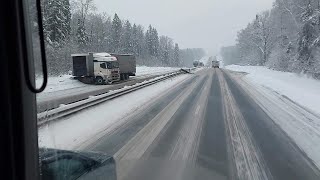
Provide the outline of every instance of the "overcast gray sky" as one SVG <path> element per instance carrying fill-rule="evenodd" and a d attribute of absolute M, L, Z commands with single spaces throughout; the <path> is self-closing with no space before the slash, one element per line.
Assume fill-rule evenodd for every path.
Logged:
<path fill-rule="evenodd" d="M 274 0 L 95 0 L 98 11 L 105 12 L 110 15 L 116 14 L 117 12 L 121 19 L 128 19 L 132 22 L 143 25 L 145 28 L 150 24 L 157 28 L 160 35 L 166 35 L 174 39 L 175 42 L 179 43 L 181 48 L 195 48 L 200 47 L 214 53 L 218 52 L 220 47 L 234 44 L 236 39 L 237 31 L 245 27 L 250 21 L 254 19 L 256 14 L 259 12 L 270 9 Z"/>

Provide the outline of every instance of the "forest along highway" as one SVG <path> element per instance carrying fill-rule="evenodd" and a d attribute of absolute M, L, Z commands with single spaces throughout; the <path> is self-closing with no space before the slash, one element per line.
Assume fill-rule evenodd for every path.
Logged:
<path fill-rule="evenodd" d="M 248 180 L 271 179 L 300 179 L 320 179 L 320 172 L 318 167 L 285 131 L 278 126 L 275 122 L 256 101 L 254 96 L 250 95 L 241 81 L 242 74 L 220 69 L 205 69 L 196 73 L 169 92 L 163 95 L 140 110 L 130 115 L 127 121 L 79 149 L 93 151 L 98 151 L 113 155 L 117 161 L 119 179 L 213 179 L 239 179 Z"/>

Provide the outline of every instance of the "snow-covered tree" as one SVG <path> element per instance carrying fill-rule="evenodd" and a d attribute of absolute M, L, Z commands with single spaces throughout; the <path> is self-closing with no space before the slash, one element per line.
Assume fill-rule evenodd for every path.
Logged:
<path fill-rule="evenodd" d="M 121 41 L 123 54 L 124 53 L 129 53 L 129 54 L 133 53 L 133 39 L 132 34 L 133 36 L 132 30 L 133 32 L 131 23 L 127 20 L 124 25 L 123 30 Z"/>
<path fill-rule="evenodd" d="M 86 24 L 88 35 L 88 51 L 97 52 L 102 52 L 107 51 L 109 46 L 108 42 L 110 41 L 111 19 L 105 14 L 91 14 L 87 17 Z"/>
<path fill-rule="evenodd" d="M 159 40 L 158 30 L 150 25 L 146 32 L 143 26 L 127 21 L 122 21 L 117 14 L 111 17 L 103 13 L 95 11 L 95 5 L 93 0 L 42 0 L 43 11 L 44 29 L 46 38 L 48 67 L 50 75 L 58 75 L 66 73 L 72 69 L 70 55 L 76 53 L 98 52 L 133 53 L 136 57 L 137 63 L 141 65 L 158 66 L 177 66 L 178 46 L 175 47 L 173 40 L 169 37 Z M 180 63 L 187 67 L 195 56 L 193 53 L 200 52 L 200 50 L 189 49 L 187 53 L 180 53 Z M 36 15 L 35 13 L 31 18 L 34 21 L 33 32 L 34 45 L 35 49 L 39 49 L 38 40 L 39 39 L 37 30 Z M 40 54 L 36 53 L 35 58 L 40 60 Z M 35 63 L 36 67 L 40 67 L 41 63 Z M 35 3 L 30 8 L 35 9 Z"/>
<path fill-rule="evenodd" d="M 157 30 L 150 25 L 149 26 L 149 27 L 147 31 L 145 37 L 146 35 L 146 40 L 147 48 L 149 52 L 149 55 L 152 56 L 156 57 L 158 56 L 159 44 L 159 39 Z"/>
<path fill-rule="evenodd" d="M 298 69 L 303 71 L 306 72 L 309 70 L 311 70 L 314 65 L 315 61 L 312 52 L 315 46 L 318 46 L 319 42 L 317 38 L 318 34 L 318 29 L 317 31 L 319 20 L 319 16 L 317 15 L 315 10 L 311 3 L 311 1 L 309 0 L 304 12 L 302 14 L 302 20 L 304 23 L 301 30 L 298 45 L 298 59 L 299 63 L 297 67 Z"/>
<path fill-rule="evenodd" d="M 122 27 L 122 22 L 118 16 L 119 15 L 115 14 L 112 22 L 111 35 L 111 42 L 112 48 L 111 48 L 113 52 L 119 52 L 121 47 L 121 43 Z"/>
<path fill-rule="evenodd" d="M 148 53 L 147 54 L 146 44 L 145 37 L 144 28 L 140 25 L 138 25 L 137 28 L 137 52 L 138 56 L 142 59 L 146 57 Z"/>
<path fill-rule="evenodd" d="M 151 32 L 152 44 L 153 53 L 152 55 L 157 57 L 158 56 L 159 44 L 159 39 L 157 30 L 154 28 L 153 28 Z"/>
<path fill-rule="evenodd" d="M 64 42 L 68 40 L 70 35 L 71 29 L 70 25 L 71 17 L 70 5 L 69 0 L 47 0 L 43 2 L 44 9 L 45 9 L 43 18 L 44 20 L 44 31 L 46 38 L 46 42 L 51 45 L 53 46 L 60 47 L 64 44 Z"/>
<path fill-rule="evenodd" d="M 86 31 L 85 26 L 82 20 L 80 19 L 78 19 L 77 30 L 76 34 L 78 45 L 80 50 L 84 52 L 86 47 L 88 43 L 88 37 Z"/>
<path fill-rule="evenodd" d="M 138 56 L 139 54 L 139 41 L 138 32 L 138 28 L 136 24 L 134 24 L 132 28 L 132 50 L 134 55 Z"/>
<path fill-rule="evenodd" d="M 169 54 L 170 56 L 170 51 L 169 47 L 170 47 L 169 43 L 173 41 L 168 37 L 166 36 L 160 36 L 159 49 L 159 56 L 161 63 L 165 65 L 169 65 L 170 61 L 170 59 Z"/>
<path fill-rule="evenodd" d="M 270 25 L 269 18 L 269 12 L 266 12 L 259 15 L 257 15 L 255 20 L 247 26 L 247 28 L 242 31 L 238 34 L 238 39 L 237 39 L 239 47 L 240 47 L 239 50 L 242 51 L 243 59 L 247 58 L 249 59 L 245 60 L 250 62 L 250 64 L 259 65 L 263 65 L 268 61 L 271 50 L 272 49 L 275 42 L 275 39 L 273 35 L 272 26 Z"/>
<path fill-rule="evenodd" d="M 179 66 L 181 64 L 180 59 L 180 49 L 178 43 L 175 43 L 174 52 L 174 65 Z"/>

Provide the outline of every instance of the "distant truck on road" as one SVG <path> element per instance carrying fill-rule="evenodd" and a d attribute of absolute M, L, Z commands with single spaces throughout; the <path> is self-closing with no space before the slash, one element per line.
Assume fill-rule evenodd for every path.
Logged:
<path fill-rule="evenodd" d="M 136 72 L 136 61 L 134 55 L 127 55 L 113 54 L 113 55 L 106 53 L 90 53 L 86 54 L 72 54 L 73 70 L 73 76 L 80 81 L 85 83 L 94 84 L 110 84 L 114 82 L 118 82 L 121 80 L 125 80 L 129 79 L 129 76 L 134 76 Z"/>
<path fill-rule="evenodd" d="M 204 63 L 199 61 L 194 61 L 193 63 L 194 67 L 203 67 L 204 65 Z"/>
<path fill-rule="evenodd" d="M 212 61 L 212 67 L 215 68 L 220 68 L 220 62 L 218 61 Z"/>
<path fill-rule="evenodd" d="M 199 61 L 194 61 L 193 64 L 194 67 L 198 67 L 200 63 Z"/>
<path fill-rule="evenodd" d="M 217 59 L 215 56 L 215 58 L 211 57 L 210 59 L 212 60 L 212 68 L 220 68 L 220 63 Z"/>

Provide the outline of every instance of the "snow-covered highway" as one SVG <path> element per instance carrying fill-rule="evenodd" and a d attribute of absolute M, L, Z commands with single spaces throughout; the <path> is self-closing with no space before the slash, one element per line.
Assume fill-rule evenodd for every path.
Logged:
<path fill-rule="evenodd" d="M 320 152 L 320 117 L 315 113 L 299 105 L 287 97 L 282 96 L 269 89 L 262 86 L 258 86 L 244 78 L 246 74 L 233 71 L 207 68 L 195 73 L 182 75 L 159 83 L 87 109 L 65 118 L 46 125 L 39 129 L 39 140 L 40 146 L 65 149 L 102 152 L 114 156 L 117 161 L 118 179 L 213 179 L 235 179 L 248 180 L 271 179 L 298 179 L 320 179 L 320 158 L 316 152 Z M 157 168 L 156 172 L 151 170 Z"/>

